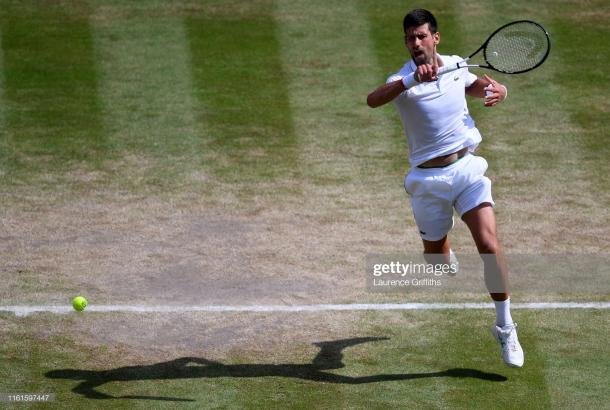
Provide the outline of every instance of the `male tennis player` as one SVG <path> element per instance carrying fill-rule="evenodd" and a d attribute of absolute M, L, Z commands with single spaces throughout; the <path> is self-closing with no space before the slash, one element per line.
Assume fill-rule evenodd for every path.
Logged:
<path fill-rule="evenodd" d="M 453 207 L 457 211 L 470 230 L 484 262 L 485 282 L 496 307 L 496 322 L 492 329 L 493 335 L 500 344 L 503 359 L 508 366 L 521 367 L 524 362 L 524 354 L 517 337 L 516 326 L 511 317 L 507 267 L 497 236 L 490 180 L 485 176 L 487 161 L 473 153 L 481 140 L 481 136 L 468 112 L 465 95 L 484 98 L 484 105 L 490 107 L 503 101 L 507 94 L 506 87 L 489 77 L 479 78 L 465 68 L 437 77 L 438 67 L 462 61 L 462 57 L 437 54 L 436 48 L 441 38 L 435 17 L 427 10 L 417 9 L 408 13 L 403 20 L 405 44 L 412 58 L 397 73 L 390 76 L 386 83 L 368 95 L 367 104 L 374 109 L 393 100 L 401 118 L 408 142 L 411 168 L 405 179 L 405 188 L 410 197 L 415 220 L 421 235 L 426 259 L 431 260 L 430 255 L 441 254 L 448 260 L 454 260 L 447 235 L 453 225 Z M 413 73 L 418 84 L 409 88 L 408 75 Z"/>

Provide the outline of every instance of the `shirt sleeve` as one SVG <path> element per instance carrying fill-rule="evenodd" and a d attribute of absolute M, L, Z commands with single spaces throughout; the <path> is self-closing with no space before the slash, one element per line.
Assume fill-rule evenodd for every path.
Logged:
<path fill-rule="evenodd" d="M 478 77 L 474 74 L 470 72 L 469 71 L 467 67 L 466 69 L 465 86 L 468 87 L 474 83 L 477 79 Z"/>
<path fill-rule="evenodd" d="M 391 75 L 390 75 L 386 81 L 386 84 L 396 81 L 400 80 L 404 77 L 396 73 Z"/>

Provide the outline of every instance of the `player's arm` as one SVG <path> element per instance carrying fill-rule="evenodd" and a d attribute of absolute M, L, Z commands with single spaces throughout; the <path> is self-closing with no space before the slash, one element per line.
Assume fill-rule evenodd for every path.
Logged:
<path fill-rule="evenodd" d="M 399 95 L 406 90 L 402 80 L 397 80 L 392 82 L 385 84 L 379 87 L 368 95 L 367 100 L 367 105 L 372 108 L 375 108 L 384 105 L 389 102 L 395 99 Z"/>
<path fill-rule="evenodd" d="M 367 103 L 372 109 L 383 105 L 391 101 L 407 89 L 408 80 L 409 76 L 385 84 L 379 87 L 367 96 Z M 418 67 L 414 74 L 415 82 L 429 82 L 437 80 L 437 75 L 438 67 L 436 64 L 432 65 L 428 64 L 423 64 Z"/>
<path fill-rule="evenodd" d="M 481 98 L 485 98 L 485 106 L 493 106 L 505 100 L 507 93 L 507 89 L 506 87 L 485 74 L 484 78 L 477 78 L 470 86 L 466 87 L 466 94 L 470 96 Z M 487 91 L 491 91 L 489 95 L 485 95 Z M 487 88 L 490 84 L 492 88 Z"/>

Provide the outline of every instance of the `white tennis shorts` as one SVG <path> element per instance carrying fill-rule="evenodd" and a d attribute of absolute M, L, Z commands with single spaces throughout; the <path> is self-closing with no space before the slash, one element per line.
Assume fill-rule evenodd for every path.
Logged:
<path fill-rule="evenodd" d="M 461 217 L 466 212 L 485 202 L 494 205 L 491 193 L 491 181 L 484 175 L 488 167 L 487 162 L 484 158 L 467 153 L 464 157 L 450 165 L 443 168 L 423 168 L 413 167 L 405 177 L 404 184 L 406 190 L 410 197 L 414 217 L 422 238 L 429 241 L 437 241 L 443 238 L 453 227 L 453 207 Z"/>

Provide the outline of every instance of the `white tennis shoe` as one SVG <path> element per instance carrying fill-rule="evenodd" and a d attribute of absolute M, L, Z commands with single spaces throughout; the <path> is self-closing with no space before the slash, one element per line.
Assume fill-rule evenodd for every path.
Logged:
<path fill-rule="evenodd" d="M 518 324 L 515 323 L 501 327 L 494 325 L 492 328 L 492 333 L 495 339 L 497 340 L 501 347 L 501 354 L 504 361 L 509 367 L 522 367 L 524 363 L 524 353 L 518 339 L 516 329 Z"/>

